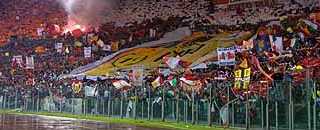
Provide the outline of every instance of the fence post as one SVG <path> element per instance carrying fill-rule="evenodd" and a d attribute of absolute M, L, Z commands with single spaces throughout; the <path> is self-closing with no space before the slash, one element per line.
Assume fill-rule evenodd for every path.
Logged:
<path fill-rule="evenodd" d="M 18 91 L 16 89 L 15 98 L 15 109 L 17 109 L 18 103 L 17 105 L 18 101 Z"/>
<path fill-rule="evenodd" d="M 196 105 L 195 103 L 196 106 L 195 113 L 196 118 L 195 116 L 195 123 L 198 124 L 199 122 L 199 100 L 195 101 Z"/>
<path fill-rule="evenodd" d="M 111 97 L 109 95 L 108 99 L 107 110 L 108 111 L 107 114 L 109 118 L 111 114 L 110 110 L 111 112 L 111 98 L 110 100 Z"/>
<path fill-rule="evenodd" d="M 308 130 L 311 130 L 312 127 L 310 126 L 312 125 L 311 122 L 311 106 L 310 102 L 311 104 L 310 98 L 311 96 L 310 91 L 311 93 L 310 84 L 311 80 L 310 79 L 310 70 L 308 67 L 307 71 L 306 76 L 307 83 L 306 81 L 307 93 L 307 97 L 308 95 L 307 100 L 307 107 L 308 111 L 307 109 L 308 115 Z"/>
<path fill-rule="evenodd" d="M 232 106 L 232 127 L 235 127 L 235 107 L 233 102 L 231 108 Z"/>
<path fill-rule="evenodd" d="M 8 95 L 5 95 L 5 109 L 8 109 L 8 104 L 7 106 L 8 102 Z"/>
<path fill-rule="evenodd" d="M 211 119 L 212 121 L 211 116 L 212 102 L 212 86 L 208 86 L 210 87 L 209 90 L 209 99 L 208 112 L 208 126 L 212 127 L 210 126 L 212 126 L 212 122 Z"/>
<path fill-rule="evenodd" d="M 317 125 L 316 121 L 317 123 L 316 116 L 317 116 L 316 113 L 317 97 L 316 95 L 315 96 L 313 107 L 313 130 L 316 130 Z M 316 86 L 316 82 L 314 82 L 313 85 L 313 91 L 315 95 L 316 93 L 317 94 Z"/>
<path fill-rule="evenodd" d="M 59 105 L 60 113 L 62 113 L 62 102 L 63 98 L 61 98 L 60 101 Z"/>
<path fill-rule="evenodd" d="M 153 111 L 154 107 L 154 103 L 152 103 L 151 106 L 151 118 L 153 121 L 154 112 Z M 151 99 L 150 98 L 150 100 L 151 100 Z"/>
<path fill-rule="evenodd" d="M 191 112 L 192 116 L 192 123 L 194 126 L 195 122 L 195 113 L 194 106 L 195 100 L 194 102 L 195 99 L 194 94 L 194 90 L 192 87 L 192 114 Z"/>
<path fill-rule="evenodd" d="M 269 120 L 269 106 L 270 102 L 269 95 L 269 88 L 267 85 L 267 97 L 266 110 L 265 109 L 266 113 L 266 129 L 269 130 L 270 129 Z"/>
<path fill-rule="evenodd" d="M 10 95 L 8 95 L 6 105 L 7 103 L 6 108 L 9 109 L 10 109 L 10 104 L 9 106 L 10 102 Z"/>
<path fill-rule="evenodd" d="M 1 106 L 3 110 L 4 108 L 5 110 L 5 105 L 6 95 L 4 93 Z"/>
<path fill-rule="evenodd" d="M 265 123 L 264 118 L 264 102 L 265 101 L 261 100 L 261 125 L 263 130 L 264 128 L 264 121 Z"/>
<path fill-rule="evenodd" d="M 30 111 L 34 111 L 35 103 L 35 98 L 33 98 L 34 96 L 31 97 L 32 103 L 32 109 L 31 107 L 32 110 Z"/>
<path fill-rule="evenodd" d="M 188 122 L 188 101 L 186 100 L 184 100 L 184 118 L 186 125 Z"/>
<path fill-rule="evenodd" d="M 141 116 L 143 120 L 144 118 L 144 100 L 142 98 L 141 103 L 141 108 L 142 106 L 141 111 Z"/>
<path fill-rule="evenodd" d="M 148 100 L 147 98 L 148 104 L 148 111 L 147 109 L 148 113 L 148 119 L 149 121 L 151 117 L 150 114 L 151 109 L 150 111 L 151 107 L 150 109 L 151 105 L 151 87 L 152 86 L 148 85 Z"/>
<path fill-rule="evenodd" d="M 134 95 L 134 109 L 133 114 L 135 121 L 137 118 L 137 97 L 138 99 L 137 94 L 137 88 L 136 86 L 134 93 L 135 97 Z"/>
<path fill-rule="evenodd" d="M 38 89 L 37 90 L 37 102 L 36 106 L 37 104 L 36 108 L 36 112 L 39 112 L 40 102 L 40 93 Z"/>
<path fill-rule="evenodd" d="M 26 102 L 27 98 L 25 97 L 22 99 L 23 105 L 22 107 L 24 111 L 27 111 L 26 106 L 27 106 Z M 5 103 L 4 105 L 4 109 L 7 109 L 5 107 Z M 5 102 L 7 100 L 4 100 L 4 104 Z"/>
<path fill-rule="evenodd" d="M 110 117 L 113 117 L 114 113 L 114 104 L 116 100 L 116 98 L 112 98 L 111 101 L 111 113 Z"/>
<path fill-rule="evenodd" d="M 293 113 L 292 110 L 293 112 L 292 108 L 292 91 L 291 80 L 289 83 L 289 130 L 292 130 L 292 126 L 293 126 L 292 122 L 294 121 L 292 121 L 293 119 L 292 115 L 293 116 L 292 114 Z"/>
<path fill-rule="evenodd" d="M 165 86 L 163 86 L 162 89 L 162 108 L 161 115 L 161 119 L 164 123 L 165 119 Z"/>
<path fill-rule="evenodd" d="M 246 109 L 245 107 L 246 113 L 246 120 L 245 118 L 246 122 L 245 120 L 246 124 L 246 130 L 249 130 L 249 126 L 250 128 L 249 123 L 249 93 L 247 93 L 246 96 L 246 104 L 245 105 Z"/>
<path fill-rule="evenodd" d="M 171 103 L 172 108 L 172 112 L 171 110 L 172 113 L 169 113 L 173 115 L 173 119 L 174 117 L 176 121 L 176 115 L 174 114 L 175 112 L 175 104 L 176 106 L 175 101 L 176 100 L 172 99 L 171 100 L 172 105 Z"/>
<path fill-rule="evenodd" d="M 71 99 L 72 109 L 72 114 L 74 114 L 74 98 Z"/>
<path fill-rule="evenodd" d="M 25 101 L 26 107 L 26 111 L 28 111 L 28 99 L 27 97 Z"/>
<path fill-rule="evenodd" d="M 62 103 L 64 99 L 63 94 L 62 96 L 62 91 L 60 89 L 60 100 L 59 105 L 60 113 L 62 113 Z"/>
<path fill-rule="evenodd" d="M 230 102 L 230 89 L 231 85 L 230 87 L 227 83 L 227 101 Z M 227 108 L 228 112 L 227 113 L 227 123 L 228 127 L 230 123 L 230 119 L 228 118 L 230 118 L 229 113 L 230 112 L 229 109 L 229 104 L 228 102 Z M 226 85 L 226 83 L 223 84 Z"/>
<path fill-rule="evenodd" d="M 278 112 L 278 101 L 276 101 L 275 104 L 276 118 L 276 130 L 280 129 L 279 128 L 278 115 L 279 115 Z"/>
<path fill-rule="evenodd" d="M 0 104 L 1 102 L 0 107 L 1 109 L 5 109 L 3 107 L 4 98 L 1 94 L 0 98 L 1 100 Z"/>
<path fill-rule="evenodd" d="M 121 93 L 121 97 L 120 101 L 121 99 L 120 104 L 120 118 L 123 119 L 123 93 Z"/>
<path fill-rule="evenodd" d="M 3 109 L 3 96 L 1 94 L 0 99 L 1 103 L 0 101 L 1 105 L 0 103 L 0 109 Z"/>
<path fill-rule="evenodd" d="M 179 117 L 180 119 L 179 113 L 180 115 L 179 110 L 179 102 L 180 102 L 179 98 L 179 94 L 177 94 L 176 99 L 176 120 L 178 124 L 179 122 Z"/>
<path fill-rule="evenodd" d="M 83 101 L 83 114 L 86 115 L 87 115 L 87 100 L 86 96 L 84 96 Z"/>
<path fill-rule="evenodd" d="M 103 111 L 102 109 L 102 114 L 105 115 L 105 98 L 103 98 L 102 100 L 103 104 L 102 102 Z"/>
<path fill-rule="evenodd" d="M 3 103 L 3 108 L 6 109 L 6 101 L 7 97 L 6 99 L 6 93 L 4 94 Z"/>
<path fill-rule="evenodd" d="M 99 113 L 98 110 L 98 105 L 100 104 L 99 95 L 96 95 L 95 109 L 95 114 L 93 115 L 97 115 Z"/>
<path fill-rule="evenodd" d="M 308 130 L 311 130 L 312 129 L 311 118 L 311 103 L 309 102 L 311 102 L 309 98 L 311 97 L 308 97 L 307 105 L 308 113 Z"/>
<path fill-rule="evenodd" d="M 15 108 L 16 110 L 18 106 L 17 102 L 18 104 L 18 91 L 16 89 L 15 98 Z"/>

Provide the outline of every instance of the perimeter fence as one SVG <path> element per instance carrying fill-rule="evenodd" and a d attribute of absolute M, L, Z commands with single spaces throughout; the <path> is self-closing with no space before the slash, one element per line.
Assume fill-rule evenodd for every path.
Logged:
<path fill-rule="evenodd" d="M 190 99 L 176 96 L 172 97 L 162 94 L 159 96 L 152 96 L 152 89 L 148 89 L 148 84 L 136 89 L 134 92 L 141 91 L 146 91 L 142 99 L 137 96 L 129 97 L 124 93 L 120 96 L 114 97 L 111 90 L 108 97 L 62 98 L 58 98 L 54 96 L 48 96 L 44 97 L 36 96 L 22 97 L 18 91 L 15 95 L 0 95 L 0 109 L 18 109 L 29 112 L 56 112 L 89 115 L 97 115 L 118 118 L 130 118 L 144 120 L 175 121 L 181 123 L 197 125 L 223 126 L 222 117 L 226 115 L 226 119 L 227 125 L 231 127 L 244 129 L 263 130 L 320 130 L 320 113 L 319 94 L 317 97 L 317 90 L 319 90 L 320 84 L 315 80 L 307 80 L 298 84 L 291 81 L 284 81 L 274 81 L 273 85 L 269 87 L 267 96 L 263 98 L 258 95 L 253 95 L 241 100 L 230 96 L 232 84 L 227 82 L 217 83 L 213 82 L 205 88 L 209 92 L 209 96 L 205 98 L 200 98 L 193 93 Z M 226 88 L 227 97 L 230 102 L 222 108 L 216 101 L 216 88 Z M 165 86 L 161 91 L 166 92 Z"/>

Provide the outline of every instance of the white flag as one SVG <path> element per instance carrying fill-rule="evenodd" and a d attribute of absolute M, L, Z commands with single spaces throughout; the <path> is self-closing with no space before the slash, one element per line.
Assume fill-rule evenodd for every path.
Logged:
<path fill-rule="evenodd" d="M 91 56 L 91 50 L 92 52 L 91 47 L 84 47 L 84 57 L 86 58 L 90 58 Z"/>
<path fill-rule="evenodd" d="M 97 92 L 96 88 L 97 89 L 96 87 L 86 86 L 85 89 L 85 96 L 89 97 L 93 97 L 96 96 Z"/>
<path fill-rule="evenodd" d="M 281 37 L 276 37 L 276 40 L 274 42 L 275 48 L 276 46 L 276 51 L 279 52 L 283 52 L 283 38 Z"/>
<path fill-rule="evenodd" d="M 184 77 L 180 78 L 180 80 L 181 81 L 186 84 L 190 86 L 195 86 L 195 84 L 196 86 L 195 81 L 189 80 Z"/>
<path fill-rule="evenodd" d="M 37 32 L 38 36 L 42 36 L 44 31 L 44 28 L 37 28 Z"/>
<path fill-rule="evenodd" d="M 112 83 L 113 85 L 116 89 L 120 89 L 126 87 L 132 87 L 130 86 L 132 85 L 127 82 L 123 80 L 117 80 L 119 81 L 115 81 Z"/>
<path fill-rule="evenodd" d="M 63 49 L 63 43 L 56 43 L 55 48 L 56 49 L 58 53 L 62 53 Z"/>
<path fill-rule="evenodd" d="M 165 63 L 172 69 L 174 69 L 179 65 L 180 59 L 179 58 L 171 57 L 167 57 L 169 58 L 164 58 Z"/>
<path fill-rule="evenodd" d="M 144 77 L 144 67 L 142 66 L 133 66 L 132 69 L 133 70 L 131 80 L 132 78 L 133 85 L 138 86 L 142 86 Z"/>
<path fill-rule="evenodd" d="M 26 60 L 26 69 L 34 69 L 34 57 L 32 56 L 28 57 L 27 55 Z"/>

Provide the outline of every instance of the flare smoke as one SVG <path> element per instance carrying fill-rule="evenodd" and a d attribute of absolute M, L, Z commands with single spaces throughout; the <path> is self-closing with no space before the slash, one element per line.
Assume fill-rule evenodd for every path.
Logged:
<path fill-rule="evenodd" d="M 58 0 L 60 4 L 64 7 L 65 10 L 68 14 L 69 20 L 70 22 L 70 19 L 81 25 L 87 26 L 91 26 L 96 27 L 102 24 L 104 21 L 107 15 L 112 9 L 112 7 L 115 7 L 116 3 L 112 1 L 114 0 Z"/>

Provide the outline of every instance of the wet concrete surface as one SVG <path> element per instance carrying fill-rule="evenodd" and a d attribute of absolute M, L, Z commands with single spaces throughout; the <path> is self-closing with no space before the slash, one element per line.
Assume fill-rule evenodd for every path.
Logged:
<path fill-rule="evenodd" d="M 0 115 L 0 130 L 164 130 L 162 129 L 148 128 L 132 126 L 128 125 L 116 124 L 108 124 L 100 122 L 84 121 L 65 118 L 50 117 L 26 115 L 20 116 L 22 115 Z"/>

